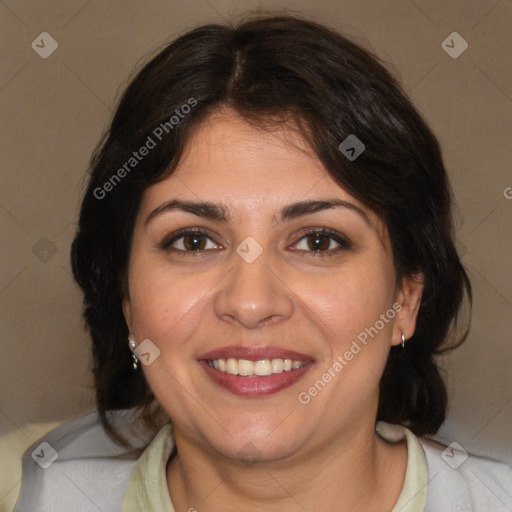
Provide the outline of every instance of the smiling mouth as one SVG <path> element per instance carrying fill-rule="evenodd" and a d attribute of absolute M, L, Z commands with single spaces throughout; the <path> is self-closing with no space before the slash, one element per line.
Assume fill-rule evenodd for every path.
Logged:
<path fill-rule="evenodd" d="M 257 398 L 276 393 L 293 385 L 315 366 L 315 361 L 310 355 L 275 346 L 249 346 L 234 345 L 217 348 L 197 356 L 197 361 L 213 384 L 233 394 L 249 398 Z"/>
<path fill-rule="evenodd" d="M 254 361 L 245 359 L 226 358 L 228 359 L 204 359 L 197 361 L 213 383 L 232 394 L 249 398 L 259 398 L 277 393 L 293 385 L 307 373 L 314 365 L 314 360 L 297 360 L 276 358 L 272 359 L 259 359 Z"/>
<path fill-rule="evenodd" d="M 255 361 L 244 359 L 227 358 L 229 359 L 218 358 L 220 359 L 207 359 L 206 361 L 209 367 L 228 374 L 249 377 L 255 376 L 262 377 L 294 371 L 299 369 L 308 364 L 311 360 L 298 360 L 277 358 L 269 359 L 263 359 Z"/>

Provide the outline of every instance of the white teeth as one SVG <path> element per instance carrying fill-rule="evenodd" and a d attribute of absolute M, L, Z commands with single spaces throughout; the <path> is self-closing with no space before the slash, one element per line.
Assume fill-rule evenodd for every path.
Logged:
<path fill-rule="evenodd" d="M 233 358 L 229 358 L 226 362 L 226 372 L 233 375 L 238 375 L 238 365 L 237 360 Z"/>
<path fill-rule="evenodd" d="M 271 375 L 272 373 L 272 369 L 270 361 L 267 359 L 263 360 L 262 360 L 254 362 L 254 375 L 260 376 L 264 376 Z"/>
<path fill-rule="evenodd" d="M 241 359 L 239 360 L 238 361 L 238 374 L 242 376 L 248 376 L 253 375 L 254 371 L 254 365 L 253 361 Z"/>
<path fill-rule="evenodd" d="M 272 365 L 272 373 L 282 373 L 284 370 L 284 361 L 281 359 L 272 359 L 271 363 Z"/>
<path fill-rule="evenodd" d="M 211 360 L 207 361 L 209 366 L 221 371 L 234 375 L 247 376 L 267 376 L 273 374 L 278 374 L 284 371 L 290 371 L 299 369 L 307 363 L 307 361 L 294 360 L 290 359 L 282 359 L 276 358 L 271 360 L 266 359 L 255 361 L 242 359 L 228 358 L 227 360 L 223 359 Z"/>

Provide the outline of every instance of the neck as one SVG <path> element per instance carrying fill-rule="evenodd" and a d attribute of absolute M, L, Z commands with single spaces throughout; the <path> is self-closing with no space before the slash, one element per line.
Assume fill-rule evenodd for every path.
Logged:
<path fill-rule="evenodd" d="M 392 510 L 402 488 L 407 462 L 407 448 L 404 442 L 392 445 L 381 439 L 372 428 L 337 435 L 334 441 L 323 447 L 316 447 L 303 455 L 276 462 L 259 462 L 249 465 L 223 458 L 193 443 L 179 431 L 174 431 L 178 454 L 169 462 L 167 469 L 167 480 L 175 510 L 198 510 L 205 512 L 222 510 L 228 512 L 241 510 L 275 512 L 299 510 L 334 510 L 338 512 L 359 511 L 371 512 Z"/>

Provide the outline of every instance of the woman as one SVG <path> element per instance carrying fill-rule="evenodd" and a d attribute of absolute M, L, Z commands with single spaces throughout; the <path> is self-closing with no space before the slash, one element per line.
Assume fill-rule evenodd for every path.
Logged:
<path fill-rule="evenodd" d="M 459 447 L 442 448 L 424 436 L 436 433 L 444 420 L 448 398 L 433 356 L 463 342 L 455 327 L 465 297 L 471 299 L 470 283 L 454 248 L 450 188 L 437 141 L 388 72 L 366 51 L 323 26 L 288 16 L 245 21 L 235 28 L 210 25 L 193 30 L 171 43 L 138 73 L 121 99 L 108 133 L 94 159 L 72 250 L 73 273 L 85 296 L 85 316 L 93 341 L 98 411 L 44 437 L 59 458 L 24 482 L 17 510 L 56 509 L 151 511 L 280 510 L 378 511 L 505 510 L 512 508 L 512 471 L 506 464 L 469 456 Z M 150 443 L 126 426 L 148 426 Z M 125 455 L 133 446 L 144 450 L 133 459 Z M 25 468 L 38 462 L 26 456 Z"/>

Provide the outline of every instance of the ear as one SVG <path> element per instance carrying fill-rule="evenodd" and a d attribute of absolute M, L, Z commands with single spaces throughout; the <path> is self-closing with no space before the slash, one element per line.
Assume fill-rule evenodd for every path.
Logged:
<path fill-rule="evenodd" d="M 402 343 L 402 332 L 407 340 L 413 336 L 415 329 L 417 316 L 421 301 L 424 285 L 424 275 L 420 273 L 412 276 L 408 276 L 403 278 L 397 294 L 395 303 L 401 307 L 397 309 L 396 319 L 393 326 L 392 345 L 398 345 Z"/>

